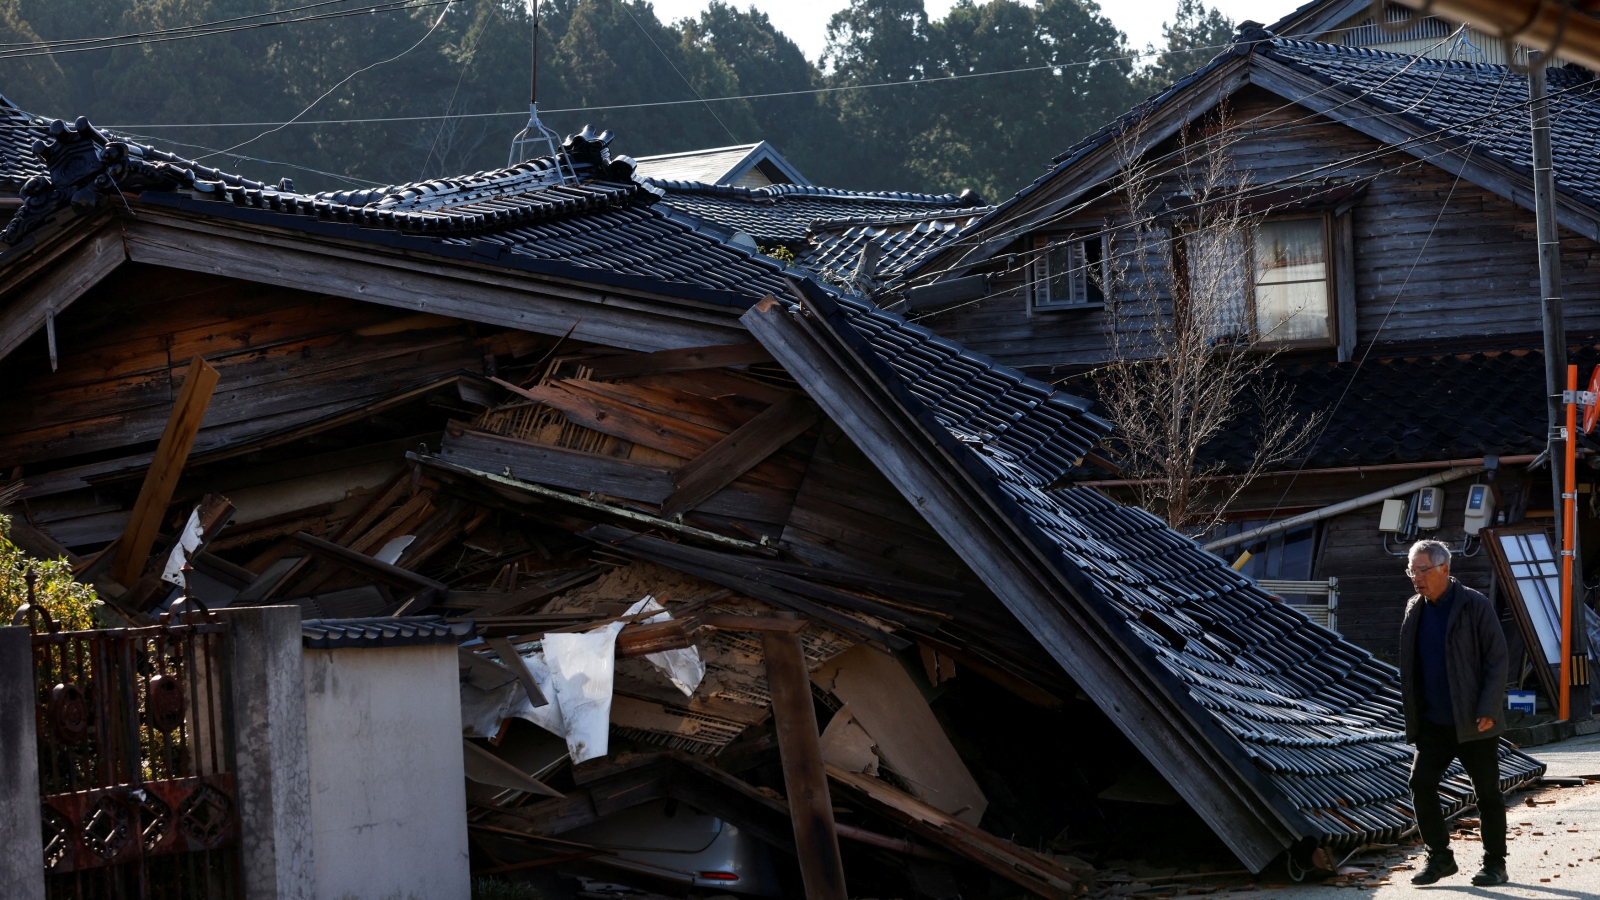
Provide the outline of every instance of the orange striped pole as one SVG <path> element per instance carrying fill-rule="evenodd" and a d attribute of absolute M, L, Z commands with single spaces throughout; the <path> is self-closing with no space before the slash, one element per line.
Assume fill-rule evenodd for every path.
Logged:
<path fill-rule="evenodd" d="M 1566 722 L 1570 717 L 1570 693 L 1572 671 L 1573 585 L 1574 536 L 1576 521 L 1575 455 L 1577 423 L 1578 366 L 1569 364 L 1567 377 L 1566 429 L 1563 504 L 1561 591 L 1561 649 L 1558 718 Z"/>

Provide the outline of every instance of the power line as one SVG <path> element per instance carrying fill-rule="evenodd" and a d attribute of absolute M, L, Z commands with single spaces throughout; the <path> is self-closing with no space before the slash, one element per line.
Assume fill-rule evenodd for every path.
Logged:
<path fill-rule="evenodd" d="M 320 175 L 355 184 L 376 187 L 387 187 L 387 183 L 358 178 L 353 176 L 330 172 L 292 163 L 240 154 L 226 154 L 236 160 L 254 162 L 283 167 Z M 220 155 L 223 151 L 211 147 L 160 137 L 127 133 L 119 133 L 118 137 L 127 137 L 142 141 L 159 142 L 181 147 L 187 147 Z"/>
<path fill-rule="evenodd" d="M 288 126 L 334 92 L 357 76 L 372 69 L 398 60 L 417 48 L 429 38 L 443 21 L 454 0 L 443 0 L 444 8 L 425 34 L 409 47 L 392 57 L 369 64 L 353 71 L 314 100 L 287 122 L 268 129 L 253 137 L 232 146 L 223 151 L 218 151 L 199 158 L 228 153 Z"/>
<path fill-rule="evenodd" d="M 646 39 L 691 91 L 699 101 L 706 106 L 706 110 L 718 123 L 728 135 L 731 140 L 737 143 L 738 139 L 696 88 L 681 72 L 655 41 L 651 35 L 647 32 L 624 0 L 618 4 L 626 13 Z"/>
<path fill-rule="evenodd" d="M 972 79 L 1086 67 L 1110 62 L 1129 61 L 1165 53 L 1194 53 L 1231 48 L 1231 43 L 1173 50 L 1141 51 L 1122 55 L 974 73 L 964 73 L 912 80 L 891 81 L 857 85 L 843 85 L 717 97 L 561 108 L 541 111 L 548 114 L 594 112 L 652 108 L 813 95 L 886 88 L 925 86 Z M 261 121 L 251 122 L 177 123 L 154 123 L 109 125 L 104 127 L 126 129 L 260 127 L 288 124 L 303 125 L 339 125 L 387 123 L 452 119 L 527 116 L 526 109 L 495 112 L 309 120 L 290 123 Z M 1284 36 L 1284 39 L 1295 39 L 1309 35 Z M 1332 31 L 1318 31 L 1316 35 L 1329 35 Z"/>
<path fill-rule="evenodd" d="M 187 29 L 179 29 L 160 37 L 131 40 L 89 46 L 67 47 L 63 49 L 43 49 L 23 51 L 0 52 L 0 61 L 115 49 L 121 47 L 163 43 L 284 25 L 362 16 L 385 12 L 422 9 L 443 5 L 447 6 L 455 0 L 427 0 L 417 3 L 406 0 L 392 0 L 380 5 L 279 21 L 259 22 L 229 27 L 183 33 Z"/>
<path fill-rule="evenodd" d="M 0 42 L 0 48 L 43 49 L 60 46 L 142 38 L 213 27 L 286 14 L 343 3 L 353 2 L 353 0 L 321 0 L 319 2 L 288 8 L 177 27 L 94 38 L 78 38 L 15 42 Z"/>

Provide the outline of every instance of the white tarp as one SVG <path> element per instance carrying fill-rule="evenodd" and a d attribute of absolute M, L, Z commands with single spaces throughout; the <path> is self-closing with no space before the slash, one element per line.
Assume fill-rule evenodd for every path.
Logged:
<path fill-rule="evenodd" d="M 648 654 L 644 657 L 661 670 L 675 686 L 687 696 L 691 697 L 705 676 L 705 666 L 697 647 L 691 646 L 687 648 L 669 650 Z M 643 619 L 641 623 L 656 623 L 669 621 L 672 617 L 653 596 L 647 596 L 630 607 L 624 615 L 631 616 L 654 610 L 662 610 L 660 614 Z"/>
<path fill-rule="evenodd" d="M 180 586 L 186 586 L 183 568 L 196 548 L 200 545 L 203 535 L 202 527 L 199 519 L 200 507 L 196 506 L 184 526 L 177 542 L 171 550 L 161 577 L 161 581 Z"/>
<path fill-rule="evenodd" d="M 615 672 L 615 641 L 625 622 L 614 622 L 585 633 L 548 633 L 541 642 L 517 650 L 548 702 L 535 708 L 519 680 L 488 693 L 464 683 L 461 689 L 464 734 L 477 737 L 494 737 L 507 717 L 520 717 L 566 739 L 573 763 L 604 756 L 608 752 L 610 715 Z M 686 695 L 692 696 L 704 677 L 706 668 L 697 648 L 692 647 L 649 654 L 645 658 L 660 669 Z M 653 596 L 647 596 L 630 607 L 623 617 L 660 611 L 642 621 L 654 623 L 672 619 Z"/>
<path fill-rule="evenodd" d="M 615 639 L 625 623 L 613 622 L 586 633 L 548 633 L 542 642 L 545 660 L 564 724 L 570 757 L 574 764 L 608 754 L 609 721 L 615 670 Z"/>

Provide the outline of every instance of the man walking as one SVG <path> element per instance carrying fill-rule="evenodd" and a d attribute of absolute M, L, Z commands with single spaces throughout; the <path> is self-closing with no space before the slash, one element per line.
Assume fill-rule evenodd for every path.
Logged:
<path fill-rule="evenodd" d="M 1458 872 L 1439 801 L 1440 780 L 1454 759 L 1459 759 L 1475 788 L 1484 858 L 1482 869 L 1472 878 L 1473 885 L 1486 886 L 1506 883 L 1506 810 L 1499 784 L 1498 739 L 1504 730 L 1504 694 L 1507 675 L 1507 651 L 1498 618 L 1486 596 L 1449 577 L 1450 551 L 1444 543 L 1424 539 L 1410 547 L 1407 572 L 1417 592 L 1407 604 L 1401 629 L 1400 672 L 1408 742 L 1417 747 L 1409 783 L 1419 831 L 1428 848 L 1428 865 L 1411 882 L 1426 886 Z"/>

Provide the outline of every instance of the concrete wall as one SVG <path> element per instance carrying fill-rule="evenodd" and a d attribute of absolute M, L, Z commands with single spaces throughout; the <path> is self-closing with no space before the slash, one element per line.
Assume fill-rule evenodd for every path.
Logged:
<path fill-rule="evenodd" d="M 231 688 L 235 729 L 235 776 L 241 826 L 240 857 L 246 900 L 309 900 L 314 894 L 304 681 L 301 660 L 300 609 L 294 606 L 227 608 L 216 613 L 231 626 Z"/>
<path fill-rule="evenodd" d="M 450 644 L 391 648 L 306 649 L 303 656 L 307 727 L 310 738 L 311 812 L 318 900 L 465 900 L 471 895 L 456 647 Z"/>
<path fill-rule="evenodd" d="M 45 894 L 35 722 L 35 701 L 31 651 L 31 632 L 27 627 L 0 627 L 0 896 L 10 900 L 43 900 Z"/>

